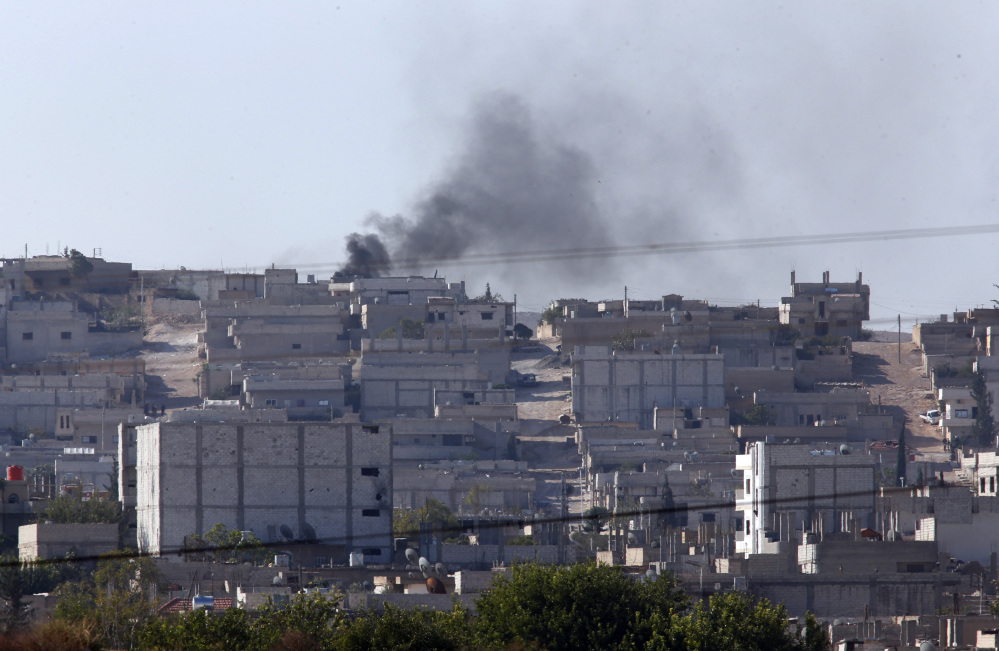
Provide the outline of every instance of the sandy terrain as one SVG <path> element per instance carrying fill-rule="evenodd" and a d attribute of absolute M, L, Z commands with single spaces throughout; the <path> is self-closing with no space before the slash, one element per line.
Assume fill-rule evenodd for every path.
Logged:
<path fill-rule="evenodd" d="M 912 342 L 901 343 L 901 363 L 899 363 L 899 347 L 898 343 L 855 342 L 853 346 L 854 356 L 854 380 L 865 382 L 871 394 L 872 402 L 882 404 L 898 417 L 905 415 L 907 430 L 907 445 L 917 449 L 922 460 L 944 460 L 950 457 L 942 448 L 940 428 L 925 423 L 919 419 L 919 414 L 937 406 L 930 385 L 930 380 L 923 372 L 921 352 Z"/>
<path fill-rule="evenodd" d="M 203 361 L 197 358 L 197 333 L 203 329 L 203 320 L 186 317 L 153 317 L 147 320 L 147 328 L 141 356 L 146 362 L 147 402 L 157 407 L 164 405 L 168 409 L 196 406 L 200 404 L 197 385 L 194 381 Z"/>

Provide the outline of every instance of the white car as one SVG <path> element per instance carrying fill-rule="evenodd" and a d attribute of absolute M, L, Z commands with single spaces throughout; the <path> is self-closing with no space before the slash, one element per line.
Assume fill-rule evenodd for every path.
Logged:
<path fill-rule="evenodd" d="M 933 409 L 928 411 L 924 414 L 920 414 L 919 417 L 921 420 L 932 425 L 937 425 L 941 418 L 941 412 L 937 409 Z"/>

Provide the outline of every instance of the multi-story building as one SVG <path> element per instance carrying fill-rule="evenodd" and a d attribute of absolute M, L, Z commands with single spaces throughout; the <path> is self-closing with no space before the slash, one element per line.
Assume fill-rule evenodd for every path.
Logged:
<path fill-rule="evenodd" d="M 349 552 L 360 551 L 369 562 L 390 561 L 392 536 L 392 459 L 391 428 L 385 425 L 338 422 L 287 423 L 238 420 L 220 412 L 194 410 L 172 414 L 168 420 L 136 427 L 136 519 L 139 550 L 156 555 L 166 555 L 183 549 L 187 535 L 205 533 L 218 522 L 231 529 L 251 531 L 264 542 L 311 542 L 326 548 L 322 556 L 343 562 Z"/>
<path fill-rule="evenodd" d="M 851 527 L 859 520 L 862 526 L 868 526 L 875 511 L 876 458 L 862 454 L 846 454 L 795 445 L 777 445 L 757 442 L 749 445 L 745 454 L 736 456 L 736 470 L 743 470 L 744 488 L 736 501 L 736 509 L 742 512 L 743 526 L 736 539 L 736 551 L 748 554 L 759 554 L 777 550 L 776 543 L 791 543 L 792 548 L 798 541 L 795 532 L 804 528 L 809 531 L 840 531 L 843 522 L 849 522 Z"/>

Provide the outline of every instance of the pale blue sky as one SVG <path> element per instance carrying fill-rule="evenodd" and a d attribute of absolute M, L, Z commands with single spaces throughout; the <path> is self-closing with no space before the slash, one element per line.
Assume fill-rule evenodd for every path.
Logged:
<path fill-rule="evenodd" d="M 362 228 L 368 212 L 406 215 L 464 159 L 474 106 L 496 92 L 520 99 L 537 140 L 583 153 L 593 172 L 590 200 L 608 229 L 608 245 L 996 223 L 999 46 L 994 37 L 999 6 L 986 3 L 704 3 L 462 2 L 374 3 L 3 3 L 0 8 L 0 191 L 3 220 L 0 255 L 41 254 L 66 245 L 145 268 L 301 266 L 326 277 L 343 258 L 343 237 Z M 448 278 L 491 286 L 533 308 L 556 296 L 609 297 L 630 286 L 632 295 L 648 298 L 671 292 L 714 299 L 778 301 L 793 266 L 801 280 L 818 280 L 826 268 L 837 280 L 853 278 L 859 269 L 872 287 L 877 316 L 938 313 L 986 303 L 999 294 L 995 234 L 979 237 L 592 261 L 589 273 L 562 275 L 545 264 L 498 269 L 441 265 Z"/>

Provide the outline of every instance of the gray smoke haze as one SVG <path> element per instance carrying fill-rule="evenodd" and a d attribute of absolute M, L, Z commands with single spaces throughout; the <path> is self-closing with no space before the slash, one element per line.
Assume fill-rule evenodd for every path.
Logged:
<path fill-rule="evenodd" d="M 610 245 L 612 239 L 596 204 L 598 180 L 589 154 L 539 129 L 527 105 L 511 94 L 492 94 L 476 104 L 464 142 L 452 168 L 416 201 L 410 216 L 371 214 L 365 223 L 377 232 L 361 236 L 353 233 L 348 239 L 348 261 L 340 273 L 372 273 L 372 261 L 381 266 L 386 250 L 391 252 L 393 273 L 420 272 L 462 257 L 474 261 L 476 255 L 509 252 L 559 250 Z M 589 261 L 561 261 L 551 264 L 535 263 L 532 270 L 567 279 L 587 276 L 594 267 Z"/>

